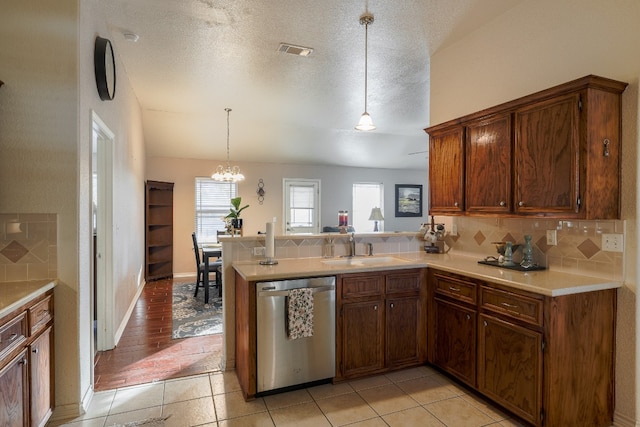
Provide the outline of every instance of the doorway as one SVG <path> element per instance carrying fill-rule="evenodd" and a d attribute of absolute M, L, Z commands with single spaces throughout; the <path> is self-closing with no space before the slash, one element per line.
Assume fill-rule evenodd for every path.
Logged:
<path fill-rule="evenodd" d="M 113 202 L 112 191 L 114 134 L 95 112 L 92 112 L 92 159 L 91 163 L 92 179 L 91 193 L 92 205 L 92 233 L 93 239 L 92 252 L 92 274 L 93 280 L 91 296 L 93 311 L 92 321 L 93 325 L 92 354 L 113 348 L 115 344 L 113 328 L 113 234 Z"/>

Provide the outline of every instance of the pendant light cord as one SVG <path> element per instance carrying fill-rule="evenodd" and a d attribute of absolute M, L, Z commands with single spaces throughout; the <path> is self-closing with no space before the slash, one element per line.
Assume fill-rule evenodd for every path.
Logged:
<path fill-rule="evenodd" d="M 229 168 L 230 162 L 230 147 L 229 143 L 230 137 L 230 121 L 229 117 L 232 110 L 229 108 L 224 108 L 227 113 L 227 165 Z"/>
<path fill-rule="evenodd" d="M 367 96 L 368 74 L 368 28 L 369 22 L 365 20 L 365 83 L 364 87 L 365 95 L 365 112 L 367 112 Z"/>

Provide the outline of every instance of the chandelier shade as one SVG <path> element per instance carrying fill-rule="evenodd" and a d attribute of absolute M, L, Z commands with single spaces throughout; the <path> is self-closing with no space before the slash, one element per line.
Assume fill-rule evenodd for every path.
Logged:
<path fill-rule="evenodd" d="M 216 170 L 211 176 L 215 181 L 228 182 L 237 182 L 242 181 L 246 178 L 241 172 L 239 166 L 230 166 L 229 154 L 230 150 L 229 139 L 230 131 L 229 120 L 230 112 L 233 111 L 229 108 L 225 108 L 227 115 L 227 161 L 226 166 L 219 165 Z"/>

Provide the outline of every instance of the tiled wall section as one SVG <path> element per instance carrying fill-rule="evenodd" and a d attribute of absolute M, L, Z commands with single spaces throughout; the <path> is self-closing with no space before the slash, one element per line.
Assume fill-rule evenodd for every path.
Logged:
<path fill-rule="evenodd" d="M 0 214 L 0 282 L 45 279 L 57 278 L 57 214 Z"/>
<path fill-rule="evenodd" d="M 596 221 L 562 221 L 547 219 L 517 219 L 450 217 L 442 219 L 446 226 L 447 235 L 445 242 L 452 253 L 468 255 L 482 259 L 491 255 L 499 256 L 492 241 L 511 241 L 517 243 L 524 243 L 524 235 L 528 234 L 532 235 L 535 262 L 553 270 L 593 276 L 619 281 L 623 280 L 623 254 L 601 251 L 602 233 L 625 233 L 625 221 L 618 220 Z M 333 234 L 327 237 L 308 236 L 310 237 L 293 236 L 289 238 L 282 236 L 276 237 L 276 258 L 315 257 L 323 256 L 328 237 L 334 237 L 334 256 L 346 255 L 348 248 L 348 235 Z M 373 243 L 374 254 L 410 252 L 423 250 L 424 241 L 419 233 L 403 233 L 398 235 L 374 236 L 356 236 L 356 252 L 363 255 L 365 242 Z M 243 240 L 234 248 L 233 261 L 241 261 L 262 259 L 253 255 L 253 247 L 264 246 L 264 237 L 253 240 Z M 546 243 L 546 231 L 556 229 L 558 245 L 549 247 Z M 449 234 L 452 224 L 457 224 L 458 235 L 453 237 Z M 520 262 L 523 253 L 519 248 L 514 254 L 514 260 Z"/>
<path fill-rule="evenodd" d="M 458 225 L 458 237 L 448 236 L 445 241 L 451 245 L 452 251 L 481 256 L 498 255 L 492 241 L 512 241 L 516 243 L 524 243 L 524 235 L 528 234 L 532 235 L 535 262 L 550 269 L 606 278 L 613 280 L 623 280 L 623 253 L 606 252 L 602 250 L 602 233 L 625 233 L 625 223 L 621 220 L 591 221 L 561 221 L 549 219 L 517 219 L 456 217 L 451 220 Z M 546 230 L 557 230 L 557 246 L 546 245 Z M 514 260 L 519 261 L 523 255 L 520 248 L 514 255 Z"/>

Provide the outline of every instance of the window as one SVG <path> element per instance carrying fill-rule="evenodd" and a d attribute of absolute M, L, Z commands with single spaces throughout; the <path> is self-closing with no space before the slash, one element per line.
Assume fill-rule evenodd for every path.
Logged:
<path fill-rule="evenodd" d="M 369 220 L 372 208 L 376 207 L 380 207 L 384 217 L 384 188 L 382 183 L 353 183 L 353 207 L 350 221 L 356 232 L 372 232 L 374 229 L 374 221 Z M 384 231 L 383 222 L 378 222 L 378 231 Z"/>
<path fill-rule="evenodd" d="M 319 199 L 320 189 L 320 180 L 284 179 L 284 196 L 285 233 L 299 234 L 300 233 L 319 233 L 320 203 Z"/>
<path fill-rule="evenodd" d="M 195 230 L 197 237 L 199 243 L 213 243 L 217 242 L 217 230 L 225 230 L 225 225 L 223 218 L 230 212 L 231 204 L 231 198 L 236 197 L 237 191 L 237 184 L 214 181 L 214 179 L 195 177 Z"/>

